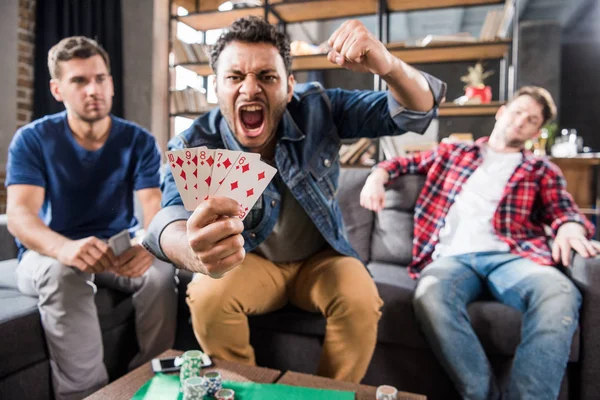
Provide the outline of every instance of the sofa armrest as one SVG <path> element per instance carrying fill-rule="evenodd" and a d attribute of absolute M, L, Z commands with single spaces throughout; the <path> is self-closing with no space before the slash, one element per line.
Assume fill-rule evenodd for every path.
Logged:
<path fill-rule="evenodd" d="M 0 261 L 17 258 L 18 250 L 15 241 L 13 237 L 8 230 L 7 223 L 7 218 L 5 214 L 0 214 Z"/>
<path fill-rule="evenodd" d="M 339 183 L 339 187 L 337 193 L 337 197 L 348 238 L 350 243 L 357 252 L 361 260 L 366 263 L 371 259 L 370 252 L 374 213 L 360 206 L 360 198 L 359 194 L 367 178 L 370 173 L 370 169 L 360 168 L 342 168 L 340 172 Z"/>
<path fill-rule="evenodd" d="M 565 272 L 580 290 L 583 299 L 580 312 L 581 346 L 580 356 L 581 370 L 580 384 L 581 392 L 581 399 L 595 399 L 600 391 L 600 351 L 600 337 L 597 333 L 600 329 L 600 257 L 586 259 L 575 253 L 570 268 L 566 268 Z"/>

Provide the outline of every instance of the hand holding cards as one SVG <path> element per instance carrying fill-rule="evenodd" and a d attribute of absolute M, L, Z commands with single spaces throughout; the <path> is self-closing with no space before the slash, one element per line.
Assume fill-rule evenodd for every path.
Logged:
<path fill-rule="evenodd" d="M 220 196 L 232 198 L 240 204 L 240 213 L 239 217 L 243 220 L 256 202 L 276 173 L 276 169 L 261 161 L 260 154 L 221 149 L 209 149 L 205 147 L 199 147 L 166 152 L 168 162 L 185 208 L 189 211 L 195 210 L 198 205 L 210 196 Z"/>
<path fill-rule="evenodd" d="M 108 239 L 108 245 L 112 250 L 115 256 L 119 256 L 131 247 L 131 240 L 130 235 L 128 230 L 124 230 Z"/>

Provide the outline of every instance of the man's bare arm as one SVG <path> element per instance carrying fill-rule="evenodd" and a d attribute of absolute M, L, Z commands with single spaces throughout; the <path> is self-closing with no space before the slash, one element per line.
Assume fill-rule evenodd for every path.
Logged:
<path fill-rule="evenodd" d="M 147 229 L 151 221 L 161 208 L 161 192 L 159 188 L 148 188 L 136 191 L 141 204 L 143 213 L 144 223 L 144 229 Z"/>
<path fill-rule="evenodd" d="M 44 200 L 45 192 L 44 188 L 37 186 L 20 184 L 7 186 L 7 216 L 9 232 L 21 242 L 26 248 L 58 260 L 64 265 L 77 267 L 83 271 L 96 273 L 111 269 L 115 266 L 116 260 L 107 244 L 95 237 L 90 237 L 78 240 L 71 240 L 46 226 L 38 215 Z"/>
<path fill-rule="evenodd" d="M 10 185 L 7 189 L 7 208 L 8 230 L 15 237 L 26 247 L 41 254 L 54 258 L 57 258 L 59 250 L 66 244 L 69 239 L 55 232 L 46 226 L 38 215 L 44 200 L 45 190 L 43 187 L 30 185 Z"/>
<path fill-rule="evenodd" d="M 391 94 L 398 103 L 411 110 L 425 112 L 431 110 L 435 104 L 433 95 L 426 79 L 419 71 L 392 55 L 381 41 L 379 41 L 359 20 L 348 20 L 341 25 L 331 36 L 328 41 L 333 50 L 328 53 L 328 61 L 353 71 L 362 72 L 370 72 L 378 75 L 388 84 Z"/>

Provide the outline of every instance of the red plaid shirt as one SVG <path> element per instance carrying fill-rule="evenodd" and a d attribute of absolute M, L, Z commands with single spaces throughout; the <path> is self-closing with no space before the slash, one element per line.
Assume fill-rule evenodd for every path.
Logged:
<path fill-rule="evenodd" d="M 543 265 L 554 265 L 544 226 L 550 226 L 554 236 L 561 225 L 566 222 L 579 222 L 586 228 L 589 237 L 593 237 L 594 227 L 579 211 L 571 196 L 566 190 L 566 183 L 559 168 L 547 159 L 535 157 L 531 152 L 523 151 L 523 162 L 517 167 L 508 182 L 493 219 L 493 228 L 498 237 L 509 246 L 511 253 L 517 254 Z M 427 178 L 416 204 L 414 218 L 413 260 L 409 266 L 409 273 L 414 278 L 418 277 L 418 272 L 432 261 L 432 254 L 439 239 L 439 233 L 444 224 L 445 218 L 456 196 L 471 175 L 482 162 L 481 147 L 488 139 L 483 137 L 474 144 L 440 144 L 436 150 L 417 153 L 407 157 L 401 157 L 381 162 L 378 166 L 388 171 L 391 181 L 403 174 L 426 174 Z"/>

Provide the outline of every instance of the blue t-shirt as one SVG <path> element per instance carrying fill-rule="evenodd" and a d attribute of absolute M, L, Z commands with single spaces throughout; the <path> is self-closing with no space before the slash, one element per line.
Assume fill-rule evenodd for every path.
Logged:
<path fill-rule="evenodd" d="M 137 125 L 111 115 L 112 122 L 109 136 L 102 148 L 95 151 L 86 150 L 76 141 L 68 124 L 66 111 L 39 119 L 23 127 L 16 132 L 9 147 L 5 185 L 24 184 L 39 186 L 45 188 L 45 200 L 38 216 L 54 231 L 74 240 L 90 236 L 105 239 L 125 229 L 135 230 L 139 225 L 134 213 L 134 190 L 159 187 L 160 154 L 155 140 L 149 132 Z M 17 241 L 19 248 L 19 258 L 26 249 Z"/>

